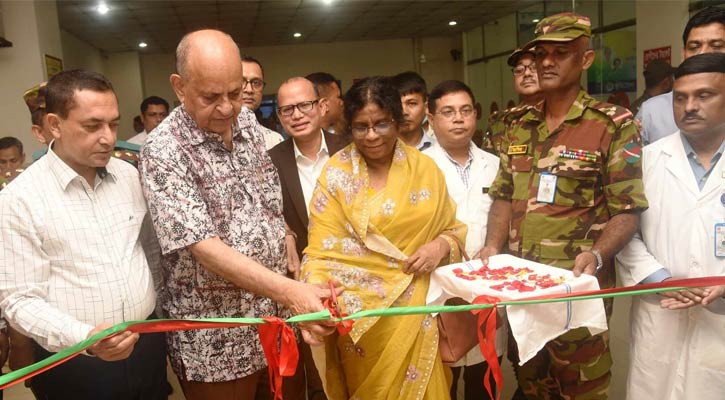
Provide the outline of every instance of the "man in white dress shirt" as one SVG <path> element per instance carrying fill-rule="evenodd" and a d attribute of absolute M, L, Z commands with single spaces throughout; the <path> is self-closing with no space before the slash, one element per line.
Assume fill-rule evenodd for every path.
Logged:
<path fill-rule="evenodd" d="M 140 107 L 141 114 L 140 116 L 144 129 L 136 135 L 131 138 L 126 142 L 136 144 L 140 146 L 144 144 L 149 133 L 159 125 L 169 114 L 169 105 L 167 101 L 157 96 L 150 96 L 143 100 Z"/>
<path fill-rule="evenodd" d="M 702 54 L 687 59 L 676 69 L 673 93 L 674 116 L 680 131 L 644 148 L 642 157 L 644 189 L 650 206 L 642 215 L 640 230 L 617 257 L 620 265 L 619 275 L 624 285 L 659 282 L 672 278 L 688 278 L 725 275 L 725 166 L 722 155 L 725 148 L 725 54 Z M 631 321 L 630 367 L 627 388 L 627 399 L 696 399 L 707 400 L 722 399 L 725 392 L 725 358 L 722 350 L 725 346 L 725 303 L 722 286 L 639 296 L 632 298 Z"/>
<path fill-rule="evenodd" d="M 277 91 L 278 116 L 285 130 L 291 137 L 269 150 L 270 158 L 277 169 L 281 183 L 285 224 L 288 228 L 286 237 L 288 262 L 288 269 L 292 277 L 298 278 L 302 252 L 307 245 L 309 206 L 313 190 L 325 164 L 331 156 L 344 147 L 347 143 L 342 135 L 336 135 L 323 131 L 322 126 L 327 110 L 327 100 L 320 95 L 313 83 L 305 78 L 295 76 L 285 81 Z M 308 398 L 314 400 L 325 398 L 318 372 L 313 362 L 309 346 L 304 343 L 300 343 L 301 362 L 294 377 L 284 379 L 284 397 L 291 400 Z"/>
<path fill-rule="evenodd" d="M 150 264 L 158 264 L 158 248 L 148 215 L 137 171 L 133 166 L 112 157 L 120 117 L 117 99 L 110 82 L 98 73 L 80 70 L 59 72 L 48 83 L 46 89 L 46 121 L 54 138 L 46 155 L 32 165 L 0 193 L 0 264 L 5 268 L 0 277 L 0 307 L 10 325 L 36 342 L 35 357 L 40 360 L 122 321 L 148 319 L 154 311 L 156 296 Z M 137 334 L 126 331 L 92 345 L 84 354 L 33 378 L 33 390 L 45 399 L 160 398 L 165 396 L 165 342 L 163 334 Z"/>
<path fill-rule="evenodd" d="M 251 56 L 246 55 L 242 57 L 243 81 L 243 87 L 242 98 L 244 107 L 256 113 L 261 105 L 263 97 L 263 91 L 266 84 L 264 80 L 264 72 L 261 63 Z M 260 123 L 260 128 L 264 136 L 267 151 L 284 140 L 281 134 L 264 126 Z"/>
<path fill-rule="evenodd" d="M 474 95 L 469 87 L 462 82 L 454 80 L 441 82 L 432 90 L 428 98 L 428 119 L 438 140 L 422 152 L 432 158 L 445 175 L 448 192 L 457 205 L 456 218 L 469 226 L 464 250 L 472 257 L 484 246 L 488 214 L 493 199 L 488 194 L 488 190 L 495 178 L 499 167 L 499 158 L 476 147 L 471 141 L 476 129 L 476 115 Z M 451 396 L 455 398 L 458 377 L 463 369 L 465 400 L 479 399 L 485 391 L 483 383 L 487 366 L 478 347 L 474 347 L 471 351 L 452 367 L 454 378 Z M 506 329 L 497 329 L 496 340 L 497 355 L 502 355 L 505 345 Z M 490 384 L 496 390 L 493 379 Z"/>

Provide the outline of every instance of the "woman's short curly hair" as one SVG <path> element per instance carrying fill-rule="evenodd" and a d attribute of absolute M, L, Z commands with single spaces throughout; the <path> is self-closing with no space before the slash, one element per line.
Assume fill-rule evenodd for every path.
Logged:
<path fill-rule="evenodd" d="M 373 103 L 383 110 L 390 113 L 397 126 L 403 120 L 403 111 L 399 93 L 393 84 L 390 78 L 381 76 L 374 76 L 359 80 L 347 91 L 344 97 L 344 116 L 346 121 L 350 122 L 358 112 L 364 108 L 368 103 Z M 350 135 L 349 125 L 346 129 L 346 134 Z"/>

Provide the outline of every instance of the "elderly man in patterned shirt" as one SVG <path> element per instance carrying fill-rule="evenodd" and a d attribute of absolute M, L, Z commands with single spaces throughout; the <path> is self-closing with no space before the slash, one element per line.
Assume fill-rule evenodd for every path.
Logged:
<path fill-rule="evenodd" d="M 181 103 L 150 135 L 142 151 L 141 173 L 144 191 L 164 255 L 162 265 L 166 287 L 161 299 L 163 309 L 172 318 L 237 317 L 283 316 L 286 307 L 296 314 L 320 311 L 323 307 L 321 299 L 330 295 L 328 290 L 286 278 L 287 267 L 281 190 L 277 172 L 266 152 L 258 122 L 252 112 L 242 108 L 243 77 L 239 49 L 228 34 L 213 30 L 201 30 L 186 35 L 177 46 L 177 73 L 171 76 L 171 84 Z M 168 333 L 167 338 L 171 362 L 188 399 L 217 398 L 254 398 L 258 384 L 269 385 L 259 379 L 267 364 L 254 326 L 226 329 L 213 329 Z M 304 339 L 314 343 L 313 334 L 329 334 L 334 327 L 319 324 L 303 326 Z"/>

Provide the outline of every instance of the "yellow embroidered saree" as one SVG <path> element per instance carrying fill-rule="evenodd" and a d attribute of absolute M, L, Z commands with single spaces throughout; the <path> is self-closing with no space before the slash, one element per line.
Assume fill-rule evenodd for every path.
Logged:
<path fill-rule="evenodd" d="M 302 279 L 315 284 L 325 284 L 332 279 L 346 287 L 339 301 L 344 311 L 351 314 L 364 309 L 424 305 L 430 279 L 428 274 L 417 277 L 402 272 L 404 261 L 420 247 L 442 234 L 456 236 L 465 243 L 466 227 L 455 219 L 456 209 L 447 192 L 444 176 L 431 159 L 398 140 L 385 188 L 377 192 L 369 187 L 366 163 L 353 143 L 331 158 L 325 166 L 313 194 L 310 209 L 309 245 L 306 249 L 302 267 Z M 449 385 L 438 351 L 438 331 L 435 319 L 429 315 L 405 316 L 355 320 L 352 332 L 346 336 L 335 334 L 325 338 L 326 368 L 320 372 L 326 382 L 326 393 L 330 399 L 440 399 L 448 397 Z M 459 252 L 450 239 L 452 246 L 451 258 L 442 263 L 457 261 Z"/>

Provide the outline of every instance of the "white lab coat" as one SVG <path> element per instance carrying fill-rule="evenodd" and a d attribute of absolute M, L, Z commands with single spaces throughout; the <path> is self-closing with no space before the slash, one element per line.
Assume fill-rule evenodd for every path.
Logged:
<path fill-rule="evenodd" d="M 473 156 L 469 174 L 469 188 L 465 186 L 454 166 L 439 143 L 436 142 L 422 152 L 433 159 L 444 174 L 449 194 L 457 206 L 456 218 L 468 226 L 465 248 L 466 252 L 472 257 L 483 247 L 485 240 L 488 215 L 493 199 L 488 195 L 488 191 L 496 176 L 500 161 L 498 157 L 471 145 Z M 473 365 L 484 361 L 479 348 L 475 347 L 469 353 L 453 366 Z M 506 336 L 506 327 L 501 327 L 497 329 L 496 340 L 497 355 L 503 354 Z"/>
<path fill-rule="evenodd" d="M 685 153 L 680 134 L 678 132 L 643 148 L 643 178 L 649 209 L 643 212 L 640 232 L 617 256 L 620 277 L 624 285 L 635 285 L 660 268 L 666 268 L 674 278 L 681 278 L 725 275 L 725 259 L 715 257 L 714 224 L 725 222 L 724 186 L 725 156 L 718 161 L 702 191 L 698 187 Z M 659 306 L 660 296 L 654 294 L 632 298 L 631 322 L 630 367 L 627 388 L 627 399 L 685 400 L 725 399 L 725 300 L 719 299 L 707 308 L 700 306 L 676 311 L 663 309 Z"/>

